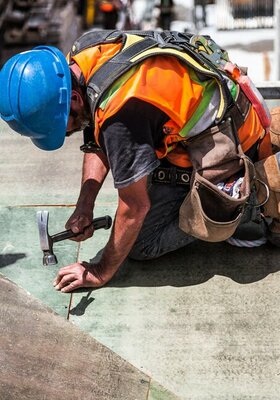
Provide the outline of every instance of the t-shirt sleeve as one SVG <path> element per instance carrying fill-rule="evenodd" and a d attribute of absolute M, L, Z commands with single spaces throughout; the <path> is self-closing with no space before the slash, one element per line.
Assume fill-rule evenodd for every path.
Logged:
<path fill-rule="evenodd" d="M 108 159 L 116 188 L 122 188 L 127 186 L 150 174 L 160 163 L 156 155 L 155 150 L 158 143 L 160 143 L 163 134 L 162 128 L 168 119 L 167 115 L 153 105 L 134 98 L 128 101 L 120 111 L 103 124 L 100 134 L 100 144 Z"/>

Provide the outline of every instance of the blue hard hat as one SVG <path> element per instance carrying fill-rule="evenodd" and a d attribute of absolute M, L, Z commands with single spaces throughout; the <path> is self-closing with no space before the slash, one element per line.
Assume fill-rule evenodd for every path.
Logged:
<path fill-rule="evenodd" d="M 42 150 L 54 150 L 59 148 L 63 145 L 65 136 L 70 108 L 71 90 L 71 80 L 69 67 L 65 58 L 61 51 L 52 46 L 38 46 L 31 50 L 20 53 L 9 59 L 4 65 L 0 72 L 0 115 L 2 119 L 6 121 L 11 128 L 22 135 L 30 137 L 33 143 Z"/>

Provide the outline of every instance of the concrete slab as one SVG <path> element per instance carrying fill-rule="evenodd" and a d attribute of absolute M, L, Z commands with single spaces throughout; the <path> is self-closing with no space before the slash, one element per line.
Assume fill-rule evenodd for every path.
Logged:
<path fill-rule="evenodd" d="M 61 242 L 54 247 L 58 260 L 58 264 L 47 268 L 42 266 L 42 253 L 40 249 L 36 214 L 37 210 L 49 210 L 49 233 L 53 234 L 64 230 L 65 223 L 72 213 L 78 196 L 81 176 L 82 154 L 79 150 L 81 139 L 79 135 L 74 136 L 70 141 L 66 141 L 63 149 L 52 152 L 48 152 L 37 149 L 28 138 L 20 136 L 9 129 L 7 125 L 0 121 L 1 146 L 0 173 L 0 223 L 1 227 L 0 240 L 0 264 L 1 272 L 18 284 L 43 301 L 61 315 L 67 316 L 70 296 L 63 296 L 52 288 L 52 282 L 58 269 L 62 266 L 75 262 L 78 256 L 79 244 L 69 240 Z M 105 182 L 105 187 L 100 196 L 95 212 L 96 217 L 108 214 L 113 215 L 115 204 L 115 195 L 110 188 L 110 184 Z M 110 231 L 98 230 L 98 238 L 104 243 Z M 104 234 L 105 238 L 101 239 Z"/>
<path fill-rule="evenodd" d="M 39 299 L 58 313 L 67 317 L 69 305 L 70 296 L 64 296 L 52 288 L 52 284 L 59 266 L 75 262 L 76 261 L 78 245 L 72 241 L 63 241 L 60 246 L 54 248 L 60 265 L 44 267 L 42 263 L 43 254 L 40 248 L 36 215 L 37 207 L 0 207 L 0 223 L 1 227 L 0 242 L 0 272 Z M 64 222 L 69 208 L 47 208 L 50 212 L 50 233 L 55 233 L 64 228 Z"/>
<path fill-rule="evenodd" d="M 54 204 L 75 204 L 79 191 L 80 175 L 82 159 L 82 153 L 78 151 L 80 143 L 79 137 L 72 138 L 76 146 L 71 145 L 69 141 L 65 141 L 65 147 L 51 153 L 37 148 L 33 145 L 29 138 L 21 136 L 10 130 L 7 125 L 1 122 L 0 127 L 1 149 L 0 169 L 1 183 L 1 190 L 0 205 L 11 206 L 15 205 Z"/>
<path fill-rule="evenodd" d="M 227 399 L 278 399 L 280 358 L 279 335 L 280 322 L 278 310 L 279 304 L 279 262 L 280 250 L 267 245 L 257 249 L 244 249 L 234 248 L 227 244 L 210 244 L 197 242 L 185 248 L 156 260 L 143 263 L 127 261 L 119 275 L 104 288 L 90 292 L 74 293 L 70 315 L 70 320 L 143 371 L 150 374 L 159 382 L 183 399 L 190 400 Z M 86 241 L 81 251 L 86 259 Z"/>
<path fill-rule="evenodd" d="M 154 400 L 158 398 L 168 400 L 177 399 L 154 382 L 151 386 L 151 378 L 138 370 L 99 343 L 59 316 L 10 281 L 0 276 L 0 324 L 1 338 L 0 361 L 0 396 L 2 400 L 31 399 L 42 399 L 55 400 L 59 399 L 78 400 L 82 399 L 115 400 Z"/>
<path fill-rule="evenodd" d="M 0 183 L 1 187 L 0 206 L 39 205 L 51 205 L 72 206 L 76 204 L 80 188 L 83 153 L 78 149 L 82 143 L 82 135 L 77 134 L 72 136 L 71 139 L 66 138 L 62 148 L 52 152 L 40 150 L 34 146 L 29 138 L 21 136 L 12 131 L 3 121 L 0 121 L 1 159 L 0 160 Z M 99 197 L 100 201 L 110 205 L 113 200 L 110 177 L 104 183 L 102 192 Z"/>

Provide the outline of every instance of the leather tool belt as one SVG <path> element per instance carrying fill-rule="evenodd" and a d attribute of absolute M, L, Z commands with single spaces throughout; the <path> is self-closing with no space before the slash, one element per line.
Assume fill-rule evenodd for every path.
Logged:
<path fill-rule="evenodd" d="M 192 168 L 186 169 L 178 168 L 174 166 L 170 166 L 172 167 L 159 167 L 154 170 L 152 176 L 152 182 L 155 183 L 171 184 L 176 185 L 176 184 L 181 185 L 185 185 L 189 186 L 190 184 L 192 173 Z"/>

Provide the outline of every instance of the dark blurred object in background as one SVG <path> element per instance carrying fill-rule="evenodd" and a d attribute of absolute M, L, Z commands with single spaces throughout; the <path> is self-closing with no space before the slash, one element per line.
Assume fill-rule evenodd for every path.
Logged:
<path fill-rule="evenodd" d="M 210 4 L 214 4 L 215 2 L 215 0 L 194 0 L 194 21 L 196 28 L 201 29 L 199 28 L 206 27 L 207 25 L 206 10 L 206 6 Z"/>
<path fill-rule="evenodd" d="M 123 8 L 123 4 L 121 0 L 99 0 L 97 4 L 98 4 L 99 11 L 100 11 L 103 17 L 102 20 L 102 28 L 105 29 L 116 29 L 117 21 L 118 23 L 119 13 Z"/>
<path fill-rule="evenodd" d="M 7 0 L 4 6 L 4 2 L 0 0 L 0 31 L 1 53 L 1 65 L 9 58 L 18 52 L 30 49 L 39 44 L 47 44 L 56 46 L 65 52 L 80 33 L 76 4 L 75 0 Z"/>
<path fill-rule="evenodd" d="M 273 10 L 274 6 L 274 0 L 253 0 L 255 1 L 247 0 L 230 0 L 230 5 L 232 10 L 232 14 L 235 19 L 241 18 L 246 19 L 256 17 L 263 17 L 275 15 Z"/>
<path fill-rule="evenodd" d="M 164 30 L 170 30 L 170 26 L 173 19 L 173 10 L 174 4 L 173 0 L 160 0 L 160 4 L 157 6 L 159 9 L 158 26 Z"/>

